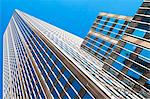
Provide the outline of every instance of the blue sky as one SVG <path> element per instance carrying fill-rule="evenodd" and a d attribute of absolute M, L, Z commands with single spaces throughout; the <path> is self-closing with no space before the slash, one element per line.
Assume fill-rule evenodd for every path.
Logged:
<path fill-rule="evenodd" d="M 2 81 L 2 55 L 3 57 L 2 50 L 3 46 L 2 44 L 3 34 L 9 21 L 14 10 L 14 9 L 18 9 L 36 17 L 41 19 L 58 27 L 65 30 L 70 32 L 83 38 L 86 36 L 89 29 L 99 12 L 107 12 L 112 13 L 125 15 L 132 16 L 134 15 L 138 8 L 141 4 L 141 0 L 0 0 L 0 48 L 0 81 Z M 0 99 L 2 96 L 2 82 L 0 82 Z"/>

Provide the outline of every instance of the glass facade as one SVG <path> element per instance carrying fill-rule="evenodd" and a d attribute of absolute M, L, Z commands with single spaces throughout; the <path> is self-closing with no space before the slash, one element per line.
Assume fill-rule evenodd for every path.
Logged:
<path fill-rule="evenodd" d="M 87 35 L 82 44 L 81 47 L 82 48 L 88 52 L 102 60 L 104 60 L 108 58 L 112 51 L 116 46 L 115 45 L 118 40 L 121 39 L 123 34 L 124 34 L 124 30 L 125 30 L 131 18 L 131 17 L 124 16 L 112 14 L 106 13 L 104 13 L 103 12 L 99 14 L 96 19 L 90 30 L 88 35 Z"/>
<path fill-rule="evenodd" d="M 150 2 L 148 1 L 144 1 L 144 2 L 135 15 L 128 26 L 122 38 L 123 39 L 120 39 L 116 46 L 116 47 L 108 59 L 109 60 L 105 60 L 106 64 L 105 63 L 104 68 L 110 72 L 114 75 L 132 88 L 136 91 L 142 95 L 147 98 L 150 98 L 150 96 L 149 92 L 150 92 L 149 88 L 150 82 L 149 84 L 150 74 L 150 39 L 150 14 Z"/>
<path fill-rule="evenodd" d="M 135 22 L 139 22 L 142 24 L 140 17 L 133 18 L 128 26 L 131 17 L 122 16 L 118 15 L 105 13 L 101 13 L 97 18 L 92 27 L 88 35 L 85 39 L 80 38 L 70 33 L 45 22 L 27 14 L 20 11 L 16 10 L 13 15 L 4 34 L 3 41 L 4 41 L 3 68 L 3 99 L 12 98 L 36 98 L 40 99 L 51 98 L 61 98 L 65 99 L 80 98 L 87 99 L 100 98 L 110 98 L 115 99 L 119 98 L 126 99 L 139 99 L 143 98 L 148 97 L 149 85 L 149 80 L 147 80 L 149 67 L 149 47 L 145 47 L 145 43 L 139 44 L 142 41 L 134 42 L 138 39 L 145 41 L 147 45 L 149 35 L 149 31 L 147 31 L 147 27 L 139 28 L 141 26 L 133 24 Z M 148 14 L 143 7 L 140 7 L 139 14 Z M 138 90 L 139 84 L 142 85 L 143 90 Z M 127 42 L 126 36 L 133 37 Z M 147 24 L 148 19 L 141 19 Z M 142 6 L 147 6 L 147 4 L 143 4 Z M 124 68 L 128 66 L 130 68 Z M 138 12 L 136 15 L 138 16 Z M 134 88 L 135 90 L 131 89 Z"/>

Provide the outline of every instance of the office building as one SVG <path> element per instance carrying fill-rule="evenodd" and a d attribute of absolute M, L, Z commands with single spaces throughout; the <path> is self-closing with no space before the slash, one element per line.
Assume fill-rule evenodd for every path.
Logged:
<path fill-rule="evenodd" d="M 122 37 L 124 31 L 128 25 L 129 21 L 133 18 L 132 17 L 120 15 L 107 13 L 101 12 L 97 17 L 92 26 L 88 34 L 85 38 L 81 46 L 82 49 L 91 54 L 95 57 L 100 58 L 98 59 L 105 60 L 110 55 L 112 51 L 116 46 L 115 46 Z"/>
<path fill-rule="evenodd" d="M 118 44 L 117 44 L 115 49 L 107 60 L 105 60 L 105 62 L 110 64 L 104 64 L 104 68 L 109 71 L 125 83 L 129 85 L 134 90 L 146 97 L 149 98 L 150 96 L 150 90 L 149 92 L 150 86 L 150 43 L 150 1 L 146 0 L 148 1 L 144 1 L 135 15 L 131 21 L 131 22 L 127 28 L 121 40 L 119 40 Z"/>
<path fill-rule="evenodd" d="M 149 48 L 144 45 L 149 44 L 148 37 L 139 35 L 135 33 L 135 37 L 132 33 L 127 32 L 131 29 L 146 31 L 145 34 L 148 35 L 149 31 L 147 29 L 150 23 L 141 20 L 137 20 L 135 15 L 132 20 L 131 17 L 124 17 L 123 26 L 115 29 L 122 30 L 126 32 L 118 32 L 113 36 L 114 23 L 119 24 L 115 21 L 118 17 L 112 22 L 113 27 L 110 27 L 110 31 L 108 35 L 104 38 L 101 31 L 99 38 L 106 42 L 112 41 L 111 44 L 114 44 L 115 47 L 109 47 L 114 50 L 108 51 L 110 55 L 104 55 L 108 58 L 95 57 L 92 53 L 85 50 L 82 43 L 86 41 L 85 40 L 70 33 L 45 22 L 27 14 L 16 9 L 11 19 L 4 34 L 3 41 L 4 46 L 3 49 L 3 99 L 12 98 L 39 98 L 37 99 L 46 98 L 81 98 L 85 99 L 90 98 L 98 98 L 105 99 L 109 98 L 116 99 L 134 99 L 149 98 L 148 80 L 147 82 L 149 66 L 148 68 L 149 59 L 147 55 L 149 54 Z M 139 64 L 143 68 L 139 71 L 144 71 L 142 77 L 146 78 L 135 79 L 139 73 L 135 72 L 135 77 L 127 72 L 130 70 L 131 73 L 134 69 L 138 69 Z M 144 12 L 144 17 L 148 16 L 148 11 L 146 16 L 145 15 L 146 14 L 145 9 L 149 9 L 149 2 L 145 2 L 140 8 L 136 15 L 141 15 L 141 17 Z M 132 23 L 137 22 L 142 24 L 146 23 L 146 27 L 136 27 L 139 26 Z M 107 17 L 114 14 L 101 13 L 103 14 L 103 17 Z M 126 43 L 134 45 L 134 47 L 125 46 L 123 40 Z M 134 65 L 130 66 L 126 71 L 125 67 L 131 65 L 131 62 L 137 64 L 138 62 L 138 65 Z M 124 64 L 121 69 L 117 68 L 120 67 L 117 63 Z M 120 56 L 125 56 L 122 58 L 129 59 L 127 61 L 119 58 Z M 127 49 L 128 53 L 122 53 L 123 49 Z M 101 29 L 104 30 L 106 23 L 104 23 Z M 126 66 L 124 65 L 129 61 L 132 61 Z M 143 49 L 147 51 L 145 56 L 145 52 L 142 52 Z M 117 40 L 117 43 L 112 43 L 113 41 Z M 139 55 L 133 57 L 132 54 Z M 95 28 L 92 28 L 92 31 L 95 31 Z M 127 36 L 131 38 L 130 39 L 126 39 Z M 130 48 L 135 48 L 133 49 L 131 51 Z M 133 83 L 132 87 L 130 83 Z M 143 7 L 146 5 L 147 7 Z M 136 51 L 133 50 L 137 49 Z M 127 58 L 125 57 L 130 56 Z"/>

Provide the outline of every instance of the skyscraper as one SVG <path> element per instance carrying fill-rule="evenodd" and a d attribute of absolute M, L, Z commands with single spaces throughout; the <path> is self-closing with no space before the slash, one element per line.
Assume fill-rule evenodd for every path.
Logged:
<path fill-rule="evenodd" d="M 125 31 L 124 35 L 123 35 L 122 39 L 120 39 L 115 49 L 107 60 L 105 60 L 105 63 L 104 68 L 109 71 L 116 76 L 121 80 L 132 88 L 136 91 L 141 94 L 147 98 L 150 98 L 150 55 L 150 12 L 150 2 L 149 0 L 145 0 L 143 4 L 142 4 L 137 12 L 131 21 L 131 22 Z M 109 66 L 108 64 L 109 62 Z"/>
<path fill-rule="evenodd" d="M 81 48 L 95 57 L 103 63 L 104 63 L 103 69 L 107 70 L 108 71 L 131 88 L 138 93 L 142 95 L 146 98 L 150 98 L 150 80 L 149 82 L 150 76 L 150 40 L 149 42 L 150 36 L 150 5 L 150 1 L 146 0 L 145 0 L 133 18 L 129 17 L 111 14 L 105 13 L 100 13 L 96 19 L 88 34 L 84 40 L 81 46 Z M 117 20 L 122 20 L 122 23 L 121 23 Z M 112 22 L 111 18 L 115 19 Z M 120 25 L 120 27 L 117 26 Z M 116 23 L 115 21 L 116 18 Z M 124 28 L 127 27 L 126 29 Z"/>
<path fill-rule="evenodd" d="M 107 59 L 107 57 L 111 54 L 112 50 L 117 46 L 114 46 L 118 43 L 119 39 L 121 39 L 124 32 L 124 31 L 128 25 L 129 21 L 133 18 L 132 17 L 120 15 L 107 13 L 101 12 L 97 17 L 92 26 L 88 34 L 85 38 L 81 46 L 81 48 L 87 52 L 88 52 L 93 55 L 93 56 L 99 58 L 97 59 L 103 60 Z"/>
<path fill-rule="evenodd" d="M 47 24 L 21 12 L 16 10 L 13 15 L 8 26 L 4 35 L 4 64 L 3 93 L 3 97 L 6 98 L 53 98 L 51 97 L 58 98 L 76 98 L 74 97 L 90 98 L 94 97 L 99 89 L 91 91 L 90 87 L 88 89 L 86 84 L 91 81 L 87 81 L 84 76 L 81 76 L 82 73 L 77 74 L 79 73 L 74 69 L 78 67 L 73 67 L 71 66 L 76 65 L 71 62 L 70 58 L 65 55 L 66 53 L 60 47 L 66 48 L 71 46 L 72 38 L 78 41 L 74 43 L 76 47 L 83 40 L 71 34 L 65 35 L 66 32 L 51 25 Z M 96 86 L 89 83 L 89 86 L 93 87 L 97 87 Z M 80 80 L 87 82 L 83 84 Z M 70 46 L 68 43 L 66 46 L 66 42 L 69 43 L 70 41 Z M 60 44 L 56 44 L 56 42 Z"/>
<path fill-rule="evenodd" d="M 85 99 L 90 98 L 98 98 L 105 99 L 110 98 L 114 99 L 121 98 L 126 98 L 139 99 L 149 97 L 149 89 L 142 91 L 138 90 L 137 85 L 131 86 L 123 80 L 127 74 L 121 75 L 124 70 L 119 72 L 118 65 L 113 65 L 114 61 L 117 62 L 122 62 L 121 60 L 117 60 L 118 54 L 116 55 L 113 53 L 117 52 L 118 46 L 121 46 L 122 40 L 125 40 L 127 32 L 117 32 L 120 35 L 115 34 L 111 39 L 113 39 L 117 36 L 118 43 L 114 43 L 116 47 L 110 52 L 106 59 L 96 57 L 92 54 L 86 51 L 82 45 L 85 40 L 72 34 L 67 32 L 47 23 L 27 14 L 17 10 L 16 9 L 8 25 L 3 38 L 4 44 L 3 51 L 3 98 L 49 98 L 81 98 Z M 132 23 L 136 17 L 133 18 L 133 20 L 129 17 L 124 18 L 123 22 L 124 26 L 119 28 L 125 30 L 129 20 L 131 21 L 126 31 L 128 31 L 128 28 L 132 26 Z M 148 62 L 149 58 L 145 55 L 141 54 L 141 60 Z M 115 22 L 111 22 L 113 26 L 109 34 L 113 36 L 114 23 L 119 24 Z M 109 42 L 108 39 L 101 35 L 99 38 L 103 39 L 105 42 Z M 110 14 L 102 13 L 102 15 L 107 17 L 115 14 Z M 140 45 L 138 43 L 134 46 L 140 46 L 145 47 L 144 44 Z M 148 7 L 143 7 L 144 10 L 149 8 L 148 4 L 142 4 L 148 6 Z M 139 82 L 134 79 L 130 82 Z M 138 14 L 145 13 L 143 10 Z M 106 28 L 103 25 L 101 28 L 102 29 Z M 144 64 L 145 67 L 150 65 Z M 113 61 L 111 61 L 111 57 L 113 57 Z M 114 74 L 116 73 L 121 73 L 118 75 Z M 119 77 L 123 75 L 123 78 Z M 142 85 L 145 88 L 149 88 Z M 133 90 L 134 87 L 137 90 Z M 132 53 L 134 51 L 129 51 Z M 123 47 L 125 49 L 124 44 Z M 126 76 L 129 78 L 130 76 Z M 148 22 L 145 23 L 149 24 Z M 118 50 L 121 51 L 121 49 Z"/>

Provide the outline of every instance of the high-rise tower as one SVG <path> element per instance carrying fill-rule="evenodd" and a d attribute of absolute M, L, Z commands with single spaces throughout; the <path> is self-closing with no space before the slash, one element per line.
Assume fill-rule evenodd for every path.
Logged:
<path fill-rule="evenodd" d="M 150 14 L 150 2 L 149 0 L 145 0 L 133 18 L 131 17 L 117 15 L 106 13 L 100 13 L 96 19 L 90 30 L 88 34 L 84 40 L 81 46 L 81 48 L 99 60 L 103 63 L 104 63 L 103 69 L 107 70 L 108 71 L 135 91 L 140 94 L 147 98 L 150 98 L 150 67 Z"/>
<path fill-rule="evenodd" d="M 48 99 L 53 97 L 56 98 L 92 98 L 98 94 L 99 90 L 96 85 L 92 84 L 90 80 L 85 77 L 81 71 L 77 71 L 77 65 L 72 62 L 70 58 L 66 52 L 66 50 L 70 51 L 74 48 L 69 48 L 73 46 L 79 46 L 82 39 L 58 28 L 48 24 L 21 12 L 16 10 L 13 15 L 8 26 L 4 35 L 4 57 L 3 64 L 4 62 L 3 90 L 3 97 L 6 98 L 48 98 Z M 84 81 L 86 83 L 81 83 Z M 94 90 L 91 88 L 95 88 Z"/>
<path fill-rule="evenodd" d="M 131 17 L 124 17 L 123 23 L 121 23 L 125 25 L 121 26 L 116 34 L 118 27 L 116 29 L 114 24 L 122 24 L 115 21 L 109 23 L 113 25 L 109 27 L 110 31 L 107 37 L 103 36 L 102 34 L 98 37 L 102 39 L 106 42 L 111 41 L 116 38 L 118 42 L 114 43 L 115 47 L 109 47 L 109 49 L 113 49 L 112 51 L 108 51 L 109 55 L 106 54 L 106 58 L 94 56 L 91 52 L 86 51 L 82 45 L 85 40 L 65 31 L 29 15 L 17 10 L 14 13 L 10 21 L 4 34 L 3 41 L 4 45 L 3 50 L 3 98 L 25 98 L 23 99 L 30 98 L 65 98 L 81 98 L 85 99 L 90 98 L 98 98 L 105 99 L 109 98 L 116 99 L 124 98 L 133 99 L 138 99 L 145 98 L 149 97 L 149 89 L 147 82 L 150 82 L 146 79 L 150 77 L 148 76 L 149 66 L 149 46 L 145 46 L 149 43 L 149 21 L 145 20 L 149 17 L 149 2 L 145 1 L 138 12 L 129 25 L 126 31 L 124 32 L 129 21 L 130 21 Z M 134 70 L 133 66 L 137 69 L 139 66 L 143 67 L 141 71 L 143 72 L 142 76 L 139 80 L 135 79 L 138 75 L 130 75 L 125 71 Z M 139 33 L 133 33 L 131 29 L 134 29 L 134 31 L 144 31 L 143 37 L 139 36 Z M 115 14 L 110 14 L 102 13 L 103 17 L 107 17 Z M 102 29 L 101 32 L 104 31 L 106 24 L 104 23 L 100 29 Z M 129 59 L 131 61 L 127 65 L 130 67 L 127 69 L 124 68 Z M 122 67 L 114 62 L 124 64 L 122 70 L 118 70 Z M 119 57 L 123 55 L 127 59 L 122 61 Z M 130 44 L 136 46 L 134 47 L 126 46 L 125 44 Z M 142 16 L 147 18 L 145 19 L 137 17 L 138 15 Z M 127 53 L 124 54 L 122 49 L 125 49 Z M 131 62 L 139 65 L 129 66 L 132 65 Z M 117 18 L 123 18 L 118 16 L 111 16 Z M 141 25 L 132 24 L 136 22 Z M 123 80 L 127 77 L 130 80 Z M 145 55 L 143 49 L 147 51 Z M 141 26 L 145 23 L 144 27 Z M 133 57 L 132 54 L 136 54 Z M 101 54 L 105 56 L 102 52 Z M 133 84 L 131 87 L 131 82 Z M 116 31 L 113 31 L 114 28 Z M 123 32 L 119 31 L 123 30 Z"/>
<path fill-rule="evenodd" d="M 101 12 L 97 17 L 92 26 L 88 34 L 85 38 L 81 46 L 82 49 L 91 54 L 99 59 L 103 61 L 108 58 L 114 48 L 117 46 L 114 46 L 118 43 L 119 39 L 121 39 L 124 32 L 124 31 L 128 25 L 129 21 L 133 18 L 132 17 L 120 15 L 107 13 Z"/>
<path fill-rule="evenodd" d="M 123 36 L 119 41 L 117 44 L 115 49 L 107 60 L 105 60 L 105 63 L 104 68 L 109 71 L 122 81 L 128 85 L 136 91 L 144 96 L 148 98 L 150 98 L 150 74 L 150 2 L 149 0 L 145 0 L 131 21 L 131 22 L 125 31 L 124 35 Z"/>

